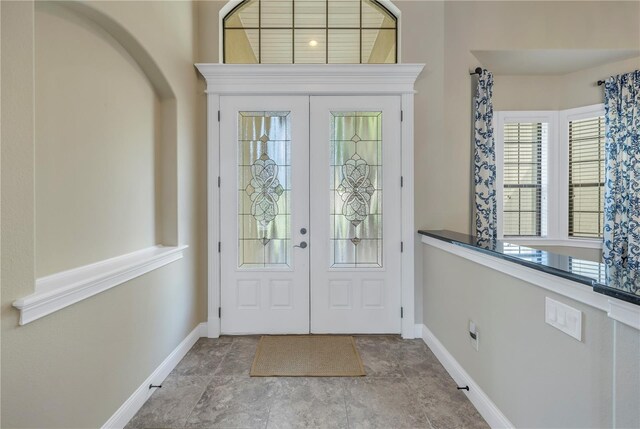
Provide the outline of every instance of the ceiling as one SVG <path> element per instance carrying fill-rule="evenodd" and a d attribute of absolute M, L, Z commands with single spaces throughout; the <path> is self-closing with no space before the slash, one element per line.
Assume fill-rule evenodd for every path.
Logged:
<path fill-rule="evenodd" d="M 492 71 L 494 75 L 562 75 L 640 56 L 640 49 L 634 50 L 600 50 L 582 49 L 580 50 L 476 50 L 471 52 L 484 67 Z"/>

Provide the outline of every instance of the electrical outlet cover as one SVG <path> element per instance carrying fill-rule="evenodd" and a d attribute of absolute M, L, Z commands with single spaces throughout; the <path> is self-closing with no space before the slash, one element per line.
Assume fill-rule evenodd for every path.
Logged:
<path fill-rule="evenodd" d="M 574 308 L 545 296 L 545 322 L 578 340 L 581 341 L 582 325 L 582 312 Z"/>

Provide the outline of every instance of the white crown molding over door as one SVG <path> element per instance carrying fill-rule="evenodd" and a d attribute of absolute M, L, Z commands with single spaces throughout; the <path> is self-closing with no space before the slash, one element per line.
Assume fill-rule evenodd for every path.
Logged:
<path fill-rule="evenodd" d="M 404 250 L 402 257 L 402 304 L 403 310 L 402 337 L 415 338 L 414 318 L 415 285 L 414 272 L 414 246 L 416 239 L 414 219 L 413 128 L 415 82 L 425 64 L 323 64 L 319 65 L 297 64 L 274 65 L 256 64 L 195 64 L 207 83 L 208 111 L 207 115 L 208 211 L 208 335 L 213 338 L 220 336 L 219 308 L 220 304 L 220 260 L 218 250 L 220 238 L 220 195 L 218 185 L 220 173 L 220 159 L 219 112 L 221 95 L 364 95 L 394 94 L 401 96 L 402 114 L 401 136 L 402 170 L 404 185 L 402 189 L 402 238 Z"/>
<path fill-rule="evenodd" d="M 290 95 L 295 94 L 318 95 L 344 95 L 353 94 L 370 95 L 415 93 L 414 84 L 425 64 L 252 64 L 195 64 L 207 81 L 207 93 L 221 95 L 266 94 Z"/>

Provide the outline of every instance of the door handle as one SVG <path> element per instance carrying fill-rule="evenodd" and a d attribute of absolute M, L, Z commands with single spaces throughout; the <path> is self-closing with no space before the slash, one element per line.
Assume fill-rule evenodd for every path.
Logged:
<path fill-rule="evenodd" d="M 307 247 L 307 242 L 303 241 L 298 245 L 294 245 L 293 247 L 295 248 L 296 247 L 304 249 Z"/>

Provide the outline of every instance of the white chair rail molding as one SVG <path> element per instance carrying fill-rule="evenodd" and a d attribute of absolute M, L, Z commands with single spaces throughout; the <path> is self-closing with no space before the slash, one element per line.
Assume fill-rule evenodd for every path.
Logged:
<path fill-rule="evenodd" d="M 90 297 L 169 264 L 182 258 L 187 245 L 178 246 L 154 246 L 134 252 L 37 279 L 35 285 L 35 293 L 17 300 L 13 304 L 20 312 L 19 324 L 24 325 Z"/>

